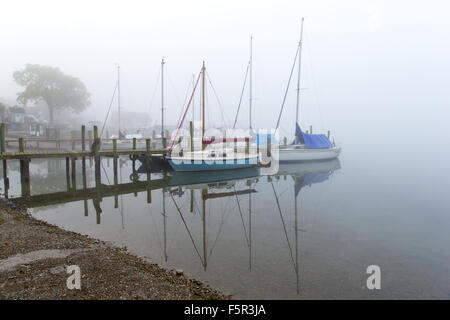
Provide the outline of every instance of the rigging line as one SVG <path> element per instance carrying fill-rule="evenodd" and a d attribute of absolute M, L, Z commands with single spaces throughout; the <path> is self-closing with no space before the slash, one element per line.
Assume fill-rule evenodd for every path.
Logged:
<path fill-rule="evenodd" d="M 179 213 L 182 220 L 185 226 L 189 236 L 193 244 L 194 248 L 198 255 L 203 266 L 203 260 L 198 250 L 194 240 L 190 231 L 182 214 L 175 200 L 172 195 L 172 194 L 169 193 L 175 205 L 178 212 Z"/>
<path fill-rule="evenodd" d="M 216 237 L 210 250 L 209 257 L 210 259 L 215 248 L 217 242 L 222 231 L 223 225 L 225 221 L 225 219 L 229 216 L 230 212 L 229 210 L 228 213 L 225 218 L 223 214 L 221 218 L 221 223 L 219 227 L 219 230 Z"/>
<path fill-rule="evenodd" d="M 207 77 L 212 89 L 218 103 L 219 107 L 220 110 L 222 115 L 222 119 L 226 122 L 225 124 L 228 128 L 228 119 L 226 119 L 224 113 L 222 105 L 220 101 L 217 93 L 211 81 L 208 71 L 206 71 L 206 73 Z"/>
<path fill-rule="evenodd" d="M 150 102 L 149 109 L 149 110 L 150 115 L 153 107 L 153 105 L 154 101 L 158 87 L 160 79 L 161 72 L 161 68 L 160 66 L 159 70 L 156 82 L 155 81 L 155 86 L 153 92 Z"/>
<path fill-rule="evenodd" d="M 154 216 L 151 210 L 151 206 L 149 206 L 149 211 L 152 222 L 152 226 L 154 231 L 156 234 L 156 239 L 160 247 L 161 251 L 164 257 L 164 251 L 162 242 L 160 238 L 160 235 L 158 231 L 158 228 L 156 228 L 156 224 Z"/>
<path fill-rule="evenodd" d="M 324 120 L 321 108 L 319 101 L 317 97 L 318 96 L 316 83 L 314 77 L 312 65 L 312 56 L 310 53 L 311 50 L 308 50 L 308 46 L 307 45 L 305 49 L 306 54 L 309 58 L 307 59 L 310 71 L 310 75 L 313 88 L 313 93 L 312 93 L 315 105 L 316 105 L 319 112 L 320 120 L 321 120 L 322 130 L 326 130 L 327 124 Z M 306 41 L 309 38 L 307 28 L 305 31 L 305 35 Z M 307 43 L 308 43 L 310 48 L 311 48 L 311 41 L 307 41 Z"/>
<path fill-rule="evenodd" d="M 284 231 L 288 245 L 290 252 L 291 259 L 293 263 L 294 267 L 294 271 L 295 269 L 295 265 L 296 265 L 294 261 L 292 250 L 288 236 L 283 216 L 281 210 L 278 198 L 274 187 L 273 182 L 271 182 L 272 187 L 276 200 L 276 201 L 281 219 Z"/>
<path fill-rule="evenodd" d="M 186 104 L 187 99 L 189 94 L 189 91 L 191 87 L 192 83 L 192 79 L 190 79 L 189 82 L 188 86 L 186 90 L 185 97 L 182 107 L 180 111 L 181 111 L 177 122 L 177 128 L 179 124 L 183 113 L 183 109 Z"/>
<path fill-rule="evenodd" d="M 237 121 L 238 116 L 240 109 L 243 96 L 246 84 L 248 73 L 250 65 L 250 60 L 247 65 L 247 67 L 246 71 L 243 85 L 239 102 L 238 107 L 235 118 L 233 126 L 233 130 L 235 128 Z"/>
<path fill-rule="evenodd" d="M 101 137 L 104 131 L 105 126 L 113 103 L 116 92 L 118 88 L 118 82 L 116 82 L 116 84 L 111 100 L 108 110 L 107 114 L 103 123 L 102 129 L 100 134 L 100 138 Z"/>
<path fill-rule="evenodd" d="M 236 190 L 234 186 L 234 189 L 237 203 L 243 227 L 246 240 L 247 244 L 247 246 L 251 246 L 249 244 L 249 240 L 248 238 L 246 229 L 245 224 L 243 218 L 242 212 L 238 197 L 236 193 Z"/>
<path fill-rule="evenodd" d="M 199 74 L 195 85 L 192 93 L 185 111 L 181 121 L 178 127 L 175 135 L 172 141 L 171 148 L 170 146 L 169 153 L 170 153 L 172 149 L 178 135 L 180 128 L 181 127 L 183 123 L 188 110 L 191 103 L 201 75 L 203 70 L 203 67 L 202 70 Z"/>
<path fill-rule="evenodd" d="M 279 129 L 278 128 L 282 113 L 285 103 L 289 88 L 291 80 L 296 63 L 298 54 L 300 49 L 300 46 L 298 46 L 296 52 L 294 60 L 290 74 L 288 82 L 283 100 L 283 101 L 280 112 L 278 117 L 277 124 L 275 129 Z"/>
<path fill-rule="evenodd" d="M 166 71 L 167 77 L 169 80 L 170 85 L 171 85 L 174 92 L 175 97 L 178 103 L 181 107 L 181 112 L 182 110 L 184 105 L 181 104 L 181 101 L 178 95 L 174 84 L 171 77 L 170 77 L 167 66 L 165 69 Z"/>
<path fill-rule="evenodd" d="M 104 167 L 102 160 L 101 162 L 100 160 L 101 166 L 105 174 L 108 181 L 108 185 L 110 185 L 110 181 L 107 173 L 105 168 Z"/>

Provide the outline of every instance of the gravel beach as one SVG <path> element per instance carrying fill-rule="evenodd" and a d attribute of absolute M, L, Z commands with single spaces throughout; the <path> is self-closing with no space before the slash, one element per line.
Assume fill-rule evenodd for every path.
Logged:
<path fill-rule="evenodd" d="M 186 278 L 181 271 L 166 270 L 127 252 L 126 248 L 119 248 L 111 244 L 69 231 L 32 218 L 25 209 L 3 199 L 0 202 L 0 299 L 154 299 L 158 300 L 199 299 L 229 299 L 230 297 L 210 288 L 202 282 Z M 68 289 L 66 283 L 69 275 L 66 270 L 69 265 L 76 265 L 80 267 L 81 275 L 81 289 Z"/>

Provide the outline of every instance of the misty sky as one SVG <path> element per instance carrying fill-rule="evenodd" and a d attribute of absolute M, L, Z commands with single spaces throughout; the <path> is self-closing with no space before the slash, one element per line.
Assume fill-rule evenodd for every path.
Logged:
<path fill-rule="evenodd" d="M 311 124 L 318 130 L 330 130 L 341 138 L 354 132 L 380 129 L 407 135 L 423 129 L 446 134 L 449 115 L 450 41 L 450 1 L 194 1 L 16 1 L 2 1 L 0 13 L 0 97 L 14 100 L 20 88 L 13 82 L 12 73 L 30 63 L 58 66 L 63 72 L 81 78 L 91 94 L 92 106 L 84 115 L 100 121 L 105 116 L 116 80 L 116 63 L 121 65 L 121 96 L 123 110 L 147 111 L 156 122 L 160 120 L 160 88 L 151 104 L 160 69 L 161 56 L 166 58 L 166 89 L 167 123 L 176 124 L 193 73 L 198 74 L 203 60 L 224 109 L 224 120 L 211 88 L 208 92 L 209 124 L 231 126 L 236 111 L 249 54 L 250 34 L 253 34 L 253 63 L 254 127 L 274 127 L 279 111 L 299 37 L 301 16 L 305 16 L 305 37 L 302 66 L 301 125 L 306 127 Z M 295 82 L 293 84 L 281 123 L 283 135 L 293 133 L 295 112 Z M 246 91 L 238 124 L 248 126 L 248 93 Z"/>

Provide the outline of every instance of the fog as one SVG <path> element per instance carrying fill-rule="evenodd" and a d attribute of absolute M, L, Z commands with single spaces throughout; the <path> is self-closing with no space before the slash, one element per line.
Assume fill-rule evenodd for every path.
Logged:
<path fill-rule="evenodd" d="M 204 1 L 42 1 L 3 2 L 0 14 L 0 98 L 14 101 L 21 88 L 13 82 L 12 73 L 30 63 L 54 66 L 82 80 L 90 93 L 92 104 L 82 115 L 85 119 L 104 120 L 116 81 L 116 64 L 121 66 L 121 94 L 122 110 L 147 112 L 155 125 L 160 122 L 160 63 L 163 56 L 166 60 L 165 94 L 168 124 L 176 125 L 193 74 L 197 75 L 204 61 L 223 108 L 223 119 L 212 90 L 208 90 L 207 121 L 210 125 L 231 125 L 236 112 L 250 50 L 250 35 L 253 35 L 253 126 L 257 128 L 271 128 L 275 126 L 299 37 L 301 16 L 306 17 L 302 66 L 301 125 L 306 128 L 312 124 L 316 132 L 330 129 L 337 141 L 348 144 L 356 136 L 374 140 L 396 135 L 406 140 L 427 141 L 423 134 L 430 134 L 439 139 L 448 137 L 450 57 L 450 3 L 446 1 Z M 295 83 L 291 88 L 280 126 L 282 135 L 293 135 L 295 111 Z M 246 90 L 239 118 L 239 126 L 248 127 L 248 91 Z"/>

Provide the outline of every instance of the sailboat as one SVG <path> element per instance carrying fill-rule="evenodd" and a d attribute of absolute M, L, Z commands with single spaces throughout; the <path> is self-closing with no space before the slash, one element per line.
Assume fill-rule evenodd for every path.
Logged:
<path fill-rule="evenodd" d="M 166 149 L 166 141 L 167 137 L 165 137 L 164 118 L 164 109 L 165 111 L 164 102 L 164 66 L 167 62 L 162 57 L 161 64 L 161 137 L 162 147 Z M 166 158 L 161 154 L 152 154 L 151 157 L 150 168 L 146 168 L 149 170 L 150 169 L 153 171 L 159 171 L 165 169 L 169 169 L 171 168 Z M 137 158 L 142 164 L 146 166 L 146 155 L 142 155 Z"/>
<path fill-rule="evenodd" d="M 145 142 L 141 133 L 129 134 L 124 134 L 121 130 L 121 107 L 120 84 L 120 67 L 121 66 L 117 65 L 117 76 L 116 87 L 114 91 L 112 99 L 114 99 L 117 91 L 117 103 L 118 125 L 118 133 L 107 137 L 102 143 L 102 149 L 109 150 L 113 149 L 113 139 L 116 139 L 117 145 L 117 149 L 131 149 L 133 145 L 132 142 L 134 137 L 137 139 L 136 144 L 137 148 L 145 148 Z M 111 109 L 112 103 L 109 109 L 104 123 L 102 129 L 101 133 L 102 135 Z"/>
<path fill-rule="evenodd" d="M 176 171 L 210 171 L 221 170 L 240 169 L 257 166 L 258 155 L 255 153 L 251 153 L 249 148 L 240 152 L 233 148 L 229 148 L 223 143 L 217 146 L 213 146 L 211 142 L 215 139 L 211 137 L 205 137 L 205 74 L 206 70 L 204 61 L 202 68 L 185 111 L 178 127 L 177 132 L 172 142 L 167 159 L 171 167 Z M 174 145 L 177 140 L 178 134 L 190 105 L 201 75 L 202 79 L 202 146 L 201 150 L 195 150 L 191 145 L 191 150 L 187 151 L 174 149 Z"/>
<path fill-rule="evenodd" d="M 299 124 L 299 113 L 300 91 L 301 59 L 301 54 L 303 38 L 303 27 L 304 19 L 302 16 L 301 25 L 301 34 L 299 43 L 295 58 L 293 67 L 291 71 L 291 76 L 298 56 L 297 98 L 296 103 L 296 115 L 295 138 L 291 144 L 284 146 L 280 145 L 279 150 L 279 162 L 284 163 L 302 161 L 326 160 L 336 158 L 340 155 L 341 148 L 335 145 L 335 143 L 330 141 L 328 137 L 324 134 L 315 134 L 303 132 Z M 291 78 L 290 77 L 276 127 L 278 129 L 279 124 Z"/>

